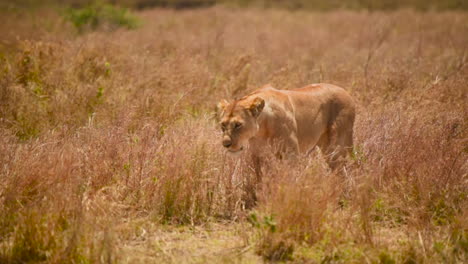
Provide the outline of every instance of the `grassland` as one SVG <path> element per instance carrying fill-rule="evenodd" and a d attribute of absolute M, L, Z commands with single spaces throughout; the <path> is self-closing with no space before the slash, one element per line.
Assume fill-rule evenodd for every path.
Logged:
<path fill-rule="evenodd" d="M 385 12 L 348 11 L 314 12 L 214 7 L 181 11 L 154 9 L 135 13 L 142 23 L 133 30 L 103 24 L 94 28 L 77 30 L 57 9 L 39 9 L 31 13 L 7 13 L 0 27 L 0 222 L 0 263 L 255 263 L 278 260 L 299 263 L 464 263 L 468 256 L 468 136 L 468 45 L 468 16 L 465 11 L 419 12 L 408 10 Z M 292 163 L 267 158 L 262 169 L 266 179 L 256 191 L 258 204 L 251 210 L 254 173 L 247 158 L 226 156 L 220 143 L 220 133 L 213 117 L 213 109 L 218 100 L 249 91 L 267 83 L 283 90 L 316 82 L 330 82 L 345 87 L 359 103 L 355 131 L 355 153 L 347 162 L 344 176 L 329 171 L 319 152 Z"/>

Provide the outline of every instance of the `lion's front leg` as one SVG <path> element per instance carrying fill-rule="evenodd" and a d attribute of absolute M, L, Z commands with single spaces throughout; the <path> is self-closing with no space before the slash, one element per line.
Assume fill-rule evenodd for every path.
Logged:
<path fill-rule="evenodd" d="M 253 174 L 248 174 L 244 179 L 244 191 L 243 198 L 244 204 L 246 209 L 250 209 L 257 205 L 258 198 L 258 194 L 262 188 L 262 175 L 263 177 L 262 168 L 263 163 L 261 157 L 255 153 L 251 152 L 248 160 L 249 164 L 249 168 L 253 171 Z"/>
<path fill-rule="evenodd" d="M 298 139 L 295 133 L 291 133 L 291 134 L 284 138 L 283 138 L 276 140 L 277 144 L 273 144 L 273 146 L 276 146 L 276 157 L 282 160 L 290 159 L 294 159 L 297 158 L 300 152 L 299 144 Z"/>

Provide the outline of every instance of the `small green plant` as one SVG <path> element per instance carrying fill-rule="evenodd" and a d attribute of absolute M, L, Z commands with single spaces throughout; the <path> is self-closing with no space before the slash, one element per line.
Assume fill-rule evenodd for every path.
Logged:
<path fill-rule="evenodd" d="M 271 233 L 275 233 L 277 229 L 277 224 L 275 221 L 273 216 L 264 216 L 263 218 L 263 222 L 258 219 L 257 213 L 253 212 L 252 212 L 247 219 L 250 224 L 254 227 L 259 229 L 263 231 L 270 231 Z"/>
<path fill-rule="evenodd" d="M 397 207 L 393 207 L 388 204 L 383 198 L 377 198 L 372 206 L 372 210 L 371 214 L 373 221 L 380 222 L 385 222 L 390 226 L 394 226 L 405 223 L 405 217 L 407 217 L 408 213 L 404 211 Z"/>
<path fill-rule="evenodd" d="M 277 233 L 277 224 L 272 215 L 268 215 L 260 219 L 256 212 L 252 212 L 247 219 L 252 226 L 257 230 L 260 237 L 260 241 L 258 243 L 256 253 L 262 256 L 265 260 L 272 261 L 283 261 L 292 260 L 295 247 L 295 244 L 292 239 L 290 239 L 286 233 Z"/>
<path fill-rule="evenodd" d="M 433 223 L 433 224 L 438 226 L 450 224 L 453 221 L 456 214 L 456 209 L 446 200 L 448 199 L 441 198 L 437 198 L 439 199 L 435 199 L 435 201 L 430 204 L 428 209 L 432 216 L 431 215 Z"/>
<path fill-rule="evenodd" d="M 396 262 L 392 255 L 385 251 L 383 251 L 379 254 L 378 259 L 379 257 L 379 263 L 384 264 L 395 264 Z"/>
<path fill-rule="evenodd" d="M 140 22 L 137 17 L 130 13 L 128 9 L 97 1 L 81 8 L 68 8 L 65 13 L 65 18 L 72 23 L 77 30 L 81 33 L 87 30 L 95 30 L 100 28 L 115 29 L 121 27 L 133 29 L 139 26 Z"/>

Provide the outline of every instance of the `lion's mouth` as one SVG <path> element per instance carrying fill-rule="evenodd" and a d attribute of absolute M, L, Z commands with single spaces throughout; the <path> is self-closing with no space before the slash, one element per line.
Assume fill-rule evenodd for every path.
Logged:
<path fill-rule="evenodd" d="M 228 151 L 232 153 L 236 153 L 241 151 L 245 148 L 243 146 L 238 149 L 228 149 Z"/>

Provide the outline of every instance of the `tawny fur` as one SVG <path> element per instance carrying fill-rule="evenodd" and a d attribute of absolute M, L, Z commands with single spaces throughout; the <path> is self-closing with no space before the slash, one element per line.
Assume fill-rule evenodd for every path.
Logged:
<path fill-rule="evenodd" d="M 279 90 L 270 86 L 266 86 L 240 99 L 230 103 L 223 101 L 218 106 L 220 110 L 220 123 L 224 126 L 223 141 L 231 152 L 236 152 L 248 147 L 255 152 L 261 151 L 262 147 L 268 144 L 277 146 L 283 155 L 293 154 L 308 153 L 317 146 L 324 154 L 331 168 L 336 168 L 342 157 L 346 156 L 346 153 L 352 150 L 353 140 L 353 128 L 355 117 L 355 104 L 349 93 L 342 88 L 331 84 L 319 83 L 291 90 Z"/>

